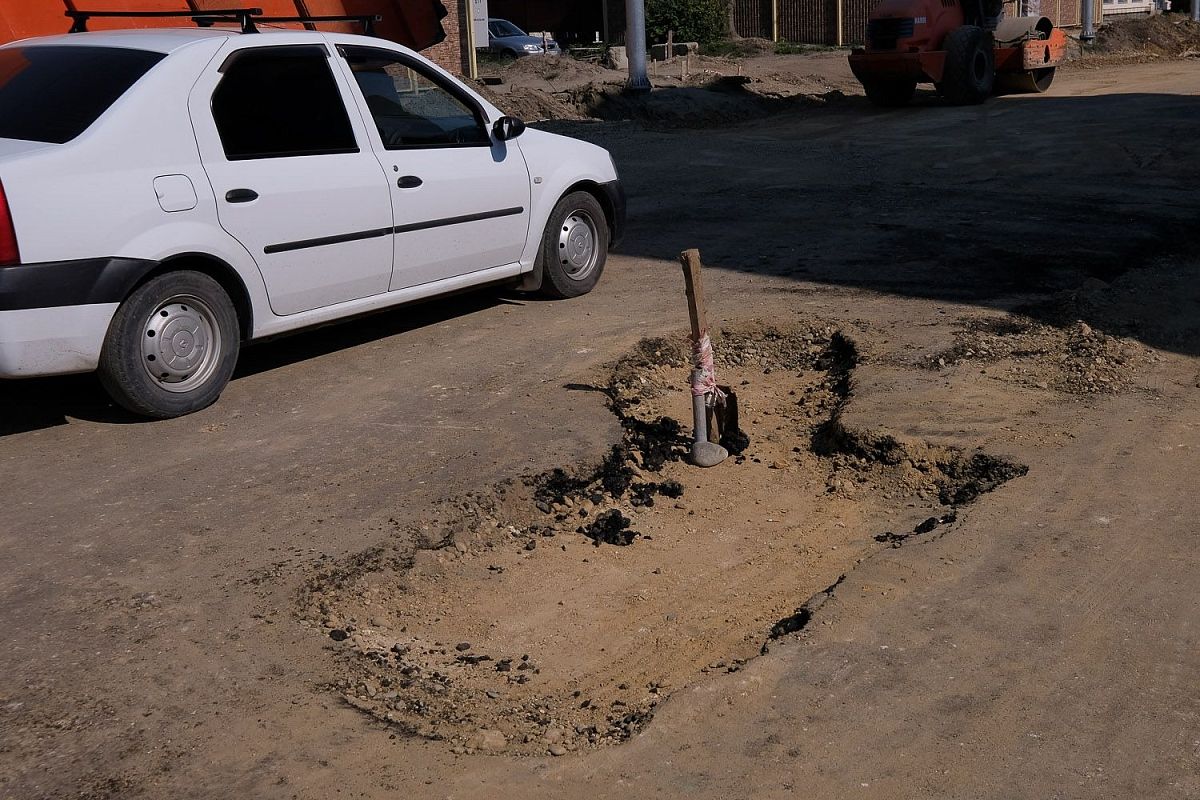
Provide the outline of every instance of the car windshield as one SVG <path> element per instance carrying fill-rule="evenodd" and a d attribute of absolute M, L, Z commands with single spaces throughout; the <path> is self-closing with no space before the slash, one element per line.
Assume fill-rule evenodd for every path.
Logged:
<path fill-rule="evenodd" d="M 497 35 L 502 37 L 517 36 L 526 36 L 526 33 L 514 24 L 506 20 L 495 20 L 494 23 Z"/>
<path fill-rule="evenodd" d="M 164 58 L 165 54 L 124 48 L 67 45 L 63 46 L 37 46 L 0 49 L 0 137 L 60 144 L 68 142 L 82 133 L 152 67 Z"/>

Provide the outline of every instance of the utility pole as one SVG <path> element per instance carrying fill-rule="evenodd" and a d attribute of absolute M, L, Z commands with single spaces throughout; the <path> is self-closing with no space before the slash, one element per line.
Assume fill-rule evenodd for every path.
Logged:
<path fill-rule="evenodd" d="M 1190 19 L 1194 22 L 1200 22 L 1200 0 L 1191 0 Z"/>
<path fill-rule="evenodd" d="M 626 89 L 631 92 L 649 92 L 652 88 L 646 72 L 646 31 L 644 5 L 644 0 L 626 0 L 626 49 L 629 73 Z"/>

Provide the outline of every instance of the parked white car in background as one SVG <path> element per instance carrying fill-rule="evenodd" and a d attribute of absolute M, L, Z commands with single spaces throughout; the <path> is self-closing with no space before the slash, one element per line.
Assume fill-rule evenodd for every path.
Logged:
<path fill-rule="evenodd" d="M 609 153 L 588 143 L 525 128 L 431 62 L 394 43 L 370 37 L 303 31 L 248 32 L 209 28 L 80 33 L 23 41 L 0 48 L 0 379 L 95 371 L 115 401 L 136 414 L 162 418 L 190 413 L 215 401 L 233 373 L 240 343 L 474 286 L 505 281 L 561 298 L 585 294 L 595 285 L 624 224 L 625 198 Z"/>

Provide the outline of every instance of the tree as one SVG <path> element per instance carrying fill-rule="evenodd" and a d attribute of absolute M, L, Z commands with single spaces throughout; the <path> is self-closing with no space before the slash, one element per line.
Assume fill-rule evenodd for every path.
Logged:
<path fill-rule="evenodd" d="M 730 5 L 728 0 L 645 0 L 647 35 L 651 43 L 660 43 L 666 40 L 669 31 L 674 31 L 674 40 L 678 42 L 689 41 L 708 43 L 727 38 L 730 34 Z"/>

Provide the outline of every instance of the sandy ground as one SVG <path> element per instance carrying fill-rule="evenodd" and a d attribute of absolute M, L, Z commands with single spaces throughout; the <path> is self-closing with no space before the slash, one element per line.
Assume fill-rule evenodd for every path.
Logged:
<path fill-rule="evenodd" d="M 460 297 L 253 347 L 219 405 L 184 420 L 138 424 L 112 409 L 89 377 L 6 385 L 0 395 L 4 647 L 0 657 L 0 797 L 649 797 L 1199 797 L 1194 464 L 1200 321 L 1195 244 L 1199 64 L 1193 60 L 1064 72 L 1049 94 L 950 110 L 928 95 L 904 112 L 878 113 L 857 97 L 705 129 L 669 130 L 612 122 L 558 120 L 551 126 L 609 146 L 629 187 L 631 233 L 594 294 L 559 304 L 492 292 Z M 722 377 L 737 389 L 749 448 L 707 472 L 686 466 L 675 421 L 687 420 L 680 343 L 687 316 L 675 254 L 693 245 L 704 253 Z"/>

